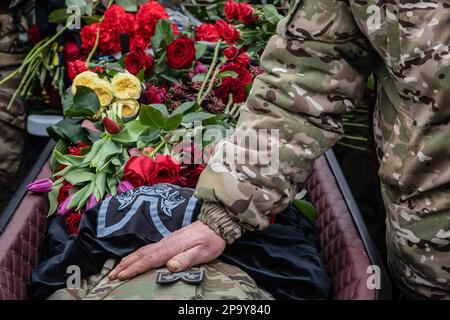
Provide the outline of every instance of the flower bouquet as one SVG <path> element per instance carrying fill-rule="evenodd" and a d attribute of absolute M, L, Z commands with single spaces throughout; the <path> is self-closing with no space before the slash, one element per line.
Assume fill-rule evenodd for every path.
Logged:
<path fill-rule="evenodd" d="M 194 188 L 198 178 L 205 166 L 216 141 L 230 134 L 236 123 L 241 104 L 246 100 L 254 77 L 264 71 L 252 62 L 238 28 L 222 19 L 214 24 L 217 31 L 217 37 L 205 39 L 204 32 L 205 26 L 186 26 L 179 28 L 170 21 L 163 6 L 154 1 L 150 1 L 140 6 L 136 14 L 126 12 L 123 7 L 113 4 L 108 7 L 99 21 L 83 27 L 80 32 L 83 50 L 88 53 L 86 61 L 78 59 L 69 63 L 68 74 L 72 81 L 63 96 L 62 103 L 66 119 L 48 128 L 48 133 L 57 142 L 51 158 L 53 180 L 38 181 L 29 185 L 28 189 L 37 192 L 48 192 L 49 204 L 49 216 L 56 214 L 63 215 L 70 231 L 75 234 L 82 214 L 101 200 L 136 187 L 161 183 L 170 183 Z M 249 20 L 250 15 L 259 23 L 266 24 L 263 12 L 242 3 L 242 8 L 247 8 L 245 18 Z M 238 5 L 231 0 L 230 5 Z M 238 15 L 236 19 L 245 19 Z"/>

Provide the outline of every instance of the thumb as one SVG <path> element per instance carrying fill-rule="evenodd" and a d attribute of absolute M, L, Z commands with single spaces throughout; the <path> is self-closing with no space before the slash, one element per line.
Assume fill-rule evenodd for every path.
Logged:
<path fill-rule="evenodd" d="M 201 263 L 200 258 L 200 250 L 196 246 L 185 251 L 180 253 L 174 257 L 169 260 L 166 265 L 167 269 L 171 272 L 180 272 L 185 270 L 194 265 Z"/>

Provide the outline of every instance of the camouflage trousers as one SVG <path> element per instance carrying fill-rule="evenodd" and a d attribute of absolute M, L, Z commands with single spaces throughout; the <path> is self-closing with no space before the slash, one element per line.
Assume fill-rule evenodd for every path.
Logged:
<path fill-rule="evenodd" d="M 107 276 L 113 268 L 115 264 L 115 260 L 108 260 L 104 265 L 102 270 L 99 274 L 83 279 L 80 288 L 72 289 L 67 288 L 58 290 L 47 299 L 52 300 L 231 300 L 264 300 L 273 299 L 270 294 L 258 287 L 250 276 L 240 269 L 217 260 L 200 267 L 204 272 L 203 281 L 197 284 L 189 284 L 183 281 L 178 281 L 174 283 L 162 284 L 157 283 L 157 278 L 160 271 L 166 272 L 168 269 L 158 269 L 149 271 L 130 280 L 124 281 L 115 280 L 111 282 Z M 196 270 L 199 268 L 190 268 Z"/>
<path fill-rule="evenodd" d="M 428 186 L 426 191 L 422 191 L 426 183 L 432 185 L 440 174 L 441 167 L 432 161 L 431 157 L 426 159 L 426 167 L 413 169 L 409 159 L 403 155 L 409 154 L 423 160 L 425 156 L 421 156 L 416 147 L 409 141 L 414 140 L 414 134 L 407 114 L 397 113 L 386 97 L 386 93 L 380 89 L 374 114 L 374 133 L 377 146 L 377 152 L 381 166 L 379 173 L 383 198 L 386 209 L 386 236 L 388 259 L 389 266 L 396 281 L 422 296 L 432 299 L 450 299 L 450 188 L 447 184 L 435 188 Z M 392 179 L 400 179 L 408 175 L 408 183 L 417 183 L 416 193 L 405 192 L 392 183 Z M 448 151 L 447 147 L 441 143 L 441 145 L 433 145 L 437 153 L 441 152 L 443 157 Z M 398 173 L 399 163 L 403 165 L 403 172 Z M 450 142 L 450 134 L 445 138 Z M 432 153 L 424 148 L 423 152 Z"/>

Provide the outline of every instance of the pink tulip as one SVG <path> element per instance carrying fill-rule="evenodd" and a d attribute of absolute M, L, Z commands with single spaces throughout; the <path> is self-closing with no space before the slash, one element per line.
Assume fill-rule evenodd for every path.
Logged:
<path fill-rule="evenodd" d="M 118 193 L 119 194 L 123 193 L 134 188 L 134 186 L 128 181 L 121 181 L 119 184 L 117 189 Z"/>
<path fill-rule="evenodd" d="M 68 206 L 73 196 L 74 195 L 70 195 L 58 206 L 57 213 L 60 215 L 64 215 L 72 211 L 72 209 L 69 209 Z"/>
<path fill-rule="evenodd" d="M 38 193 L 47 193 L 52 191 L 53 187 L 53 182 L 49 179 L 40 179 L 42 180 L 38 180 L 31 183 L 26 186 L 27 190 Z"/>
<path fill-rule="evenodd" d="M 93 193 L 89 198 L 86 205 L 86 211 L 90 209 L 95 206 L 98 202 L 98 201 L 95 196 L 94 193 Z"/>

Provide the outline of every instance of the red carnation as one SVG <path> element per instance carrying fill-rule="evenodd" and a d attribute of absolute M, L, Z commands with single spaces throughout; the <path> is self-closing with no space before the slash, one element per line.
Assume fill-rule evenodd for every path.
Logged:
<path fill-rule="evenodd" d="M 101 24 L 97 23 L 92 23 L 91 25 L 87 25 L 82 28 L 80 34 L 82 42 L 82 46 L 85 51 L 86 52 L 90 52 L 94 46 L 96 37 L 97 31 Z"/>
<path fill-rule="evenodd" d="M 173 184 L 177 182 L 179 178 L 180 166 L 177 160 L 173 157 L 169 155 L 165 155 L 157 154 L 155 160 L 155 166 L 154 170 L 155 174 L 153 175 L 151 180 L 151 184 L 164 183 L 171 183 Z"/>
<path fill-rule="evenodd" d="M 67 73 L 70 80 L 73 80 L 76 76 L 77 75 L 83 72 L 88 70 L 87 66 L 85 61 L 77 60 L 76 61 L 70 62 L 68 64 L 68 69 Z"/>
<path fill-rule="evenodd" d="M 254 9 L 247 3 L 237 3 L 238 20 L 245 25 L 247 25 L 252 22 L 254 21 Z"/>
<path fill-rule="evenodd" d="M 223 20 L 217 20 L 216 25 L 216 27 L 222 39 L 223 39 L 228 43 L 226 44 L 232 45 L 236 43 L 239 39 L 240 36 L 239 31 L 234 28 Z"/>
<path fill-rule="evenodd" d="M 231 22 L 232 20 L 237 19 L 238 19 L 238 5 L 234 0 L 230 0 L 225 4 L 224 9 L 226 18 Z"/>
<path fill-rule="evenodd" d="M 141 70 L 145 69 L 145 74 L 148 78 L 154 65 L 154 61 L 152 57 L 146 54 L 144 50 L 138 49 L 130 52 L 125 56 L 124 63 L 125 67 L 128 71 L 134 75 L 138 74 Z"/>
<path fill-rule="evenodd" d="M 140 6 L 138 12 L 135 17 L 136 25 L 136 31 L 146 44 L 148 44 L 155 33 L 155 28 L 157 23 L 159 19 L 168 19 L 169 17 L 164 7 L 155 1 L 149 1 L 144 4 Z"/>
<path fill-rule="evenodd" d="M 171 68 L 178 69 L 187 69 L 191 67 L 195 58 L 196 51 L 195 50 L 194 42 L 192 39 L 185 37 L 180 37 L 168 45 L 167 50 L 167 58 L 168 64 Z"/>
<path fill-rule="evenodd" d="M 237 73 L 238 77 L 244 84 L 251 83 L 252 83 L 253 79 L 249 70 L 248 70 L 246 65 L 242 65 L 236 62 L 229 62 L 224 65 L 220 70 L 220 72 L 228 71 L 232 71 L 236 73 Z"/>
<path fill-rule="evenodd" d="M 216 42 L 220 40 L 221 38 L 219 34 L 215 25 L 213 24 L 209 24 L 205 23 L 196 28 L 195 35 L 196 33 L 196 41 L 203 41 Z"/>
<path fill-rule="evenodd" d="M 75 213 L 73 213 L 66 215 L 65 219 L 64 219 L 67 226 L 68 230 L 70 234 L 78 234 L 79 224 L 81 220 L 82 215 L 83 214 L 74 212 Z"/>
<path fill-rule="evenodd" d="M 154 178 L 155 170 L 155 163 L 153 159 L 145 155 L 138 156 L 132 157 L 126 162 L 124 169 L 124 175 L 123 173 L 124 180 L 129 182 L 136 188 L 142 186 L 151 185 Z"/>
<path fill-rule="evenodd" d="M 245 102 L 247 96 L 245 88 L 245 83 L 238 78 L 224 77 L 222 80 L 222 85 L 214 90 L 215 95 L 224 103 L 228 103 L 229 96 L 230 92 L 233 96 L 233 102 L 238 103 Z"/>

